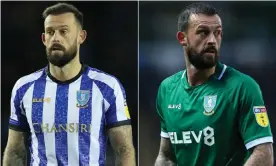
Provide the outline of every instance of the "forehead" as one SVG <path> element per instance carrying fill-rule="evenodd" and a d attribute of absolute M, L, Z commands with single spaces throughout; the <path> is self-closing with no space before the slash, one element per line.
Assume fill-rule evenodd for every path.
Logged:
<path fill-rule="evenodd" d="M 54 15 L 50 15 L 46 17 L 44 24 L 45 28 L 50 27 L 66 26 L 71 26 L 75 24 L 75 18 L 73 13 L 63 13 L 65 14 Z"/>
<path fill-rule="evenodd" d="M 222 27 L 222 23 L 220 18 L 217 14 L 215 15 L 210 16 L 201 14 L 192 14 L 190 17 L 189 22 L 189 26 L 192 28 L 197 28 L 202 26 L 207 27 L 211 27 L 209 28 L 213 27 L 215 28 L 219 27 Z"/>

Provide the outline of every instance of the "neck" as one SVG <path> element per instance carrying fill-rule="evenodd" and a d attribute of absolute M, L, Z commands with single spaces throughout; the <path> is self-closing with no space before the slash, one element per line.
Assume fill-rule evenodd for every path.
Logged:
<path fill-rule="evenodd" d="M 57 80 L 62 81 L 66 81 L 71 79 L 78 75 L 81 69 L 81 64 L 78 58 L 79 56 L 77 55 L 74 59 L 64 66 L 62 67 L 58 67 L 51 64 L 51 63 L 49 64 L 50 70 L 49 70 L 52 76 L 56 78 Z"/>
<path fill-rule="evenodd" d="M 205 70 L 199 69 L 198 69 L 194 66 L 186 59 L 186 67 L 188 83 L 192 86 L 196 86 L 202 84 L 208 80 L 210 76 L 214 74 L 215 72 L 215 66 L 209 69 L 203 69 Z"/>

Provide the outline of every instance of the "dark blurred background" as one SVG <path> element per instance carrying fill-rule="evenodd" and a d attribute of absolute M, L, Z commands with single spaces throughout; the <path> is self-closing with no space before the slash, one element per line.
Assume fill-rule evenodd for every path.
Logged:
<path fill-rule="evenodd" d="M 155 109 L 155 102 L 158 88 L 162 80 L 171 75 L 185 68 L 184 59 L 184 53 L 182 48 L 176 39 L 177 25 L 177 17 L 181 10 L 193 2 L 139 2 L 139 162 L 141 166 L 152 166 L 158 154 L 160 139 L 160 124 Z M 275 19 L 276 11 L 276 2 L 205 2 L 212 5 L 219 10 L 223 25 L 224 34 L 220 54 L 220 60 L 224 63 L 237 69 L 253 77 L 259 84 L 262 90 L 269 116 L 273 133 L 276 133 L 276 55 L 275 51 L 276 45 L 276 23 Z"/>
<path fill-rule="evenodd" d="M 128 104 L 132 120 L 134 144 L 137 152 L 137 121 L 138 107 L 137 103 L 138 99 L 138 61 L 137 52 L 138 38 L 137 34 L 138 28 L 138 9 L 137 2 L 69 2 L 78 8 L 84 15 L 84 29 L 86 29 L 88 34 L 87 38 L 80 51 L 81 61 L 93 67 L 113 75 L 119 79 L 126 91 Z M 10 113 L 10 101 L 11 91 L 17 79 L 40 69 L 47 65 L 47 61 L 45 52 L 45 48 L 41 41 L 41 34 L 44 30 L 44 21 L 42 18 L 42 13 L 45 8 L 57 2 L 1 2 L 1 31 L 1 35 L 2 74 L 1 91 L 2 89 L 1 112 L 1 159 L 7 140 L 9 115 Z M 110 148 L 107 154 L 107 165 L 114 165 L 112 154 Z"/>

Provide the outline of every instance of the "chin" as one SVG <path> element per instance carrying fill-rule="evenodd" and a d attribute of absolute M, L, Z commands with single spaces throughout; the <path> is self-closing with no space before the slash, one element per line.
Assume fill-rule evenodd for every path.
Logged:
<path fill-rule="evenodd" d="M 55 52 L 57 53 L 52 53 L 51 56 L 57 56 L 61 57 L 64 56 L 64 53 L 60 52 L 61 53 Z"/>

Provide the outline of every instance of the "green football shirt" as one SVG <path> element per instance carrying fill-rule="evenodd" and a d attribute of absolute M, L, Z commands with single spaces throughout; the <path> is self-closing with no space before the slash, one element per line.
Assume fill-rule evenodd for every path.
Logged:
<path fill-rule="evenodd" d="M 252 147 L 264 143 L 273 142 L 269 121 L 259 85 L 250 77 L 232 68 L 220 63 L 218 63 L 214 74 L 203 84 L 196 86 L 190 86 L 187 80 L 186 70 L 177 73 L 164 80 L 159 87 L 157 99 L 157 110 L 161 123 L 161 137 L 170 139 L 178 166 L 242 166 L 246 161 L 252 152 Z"/>

